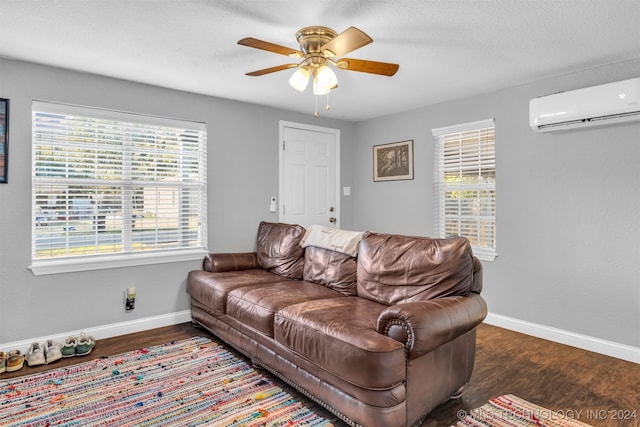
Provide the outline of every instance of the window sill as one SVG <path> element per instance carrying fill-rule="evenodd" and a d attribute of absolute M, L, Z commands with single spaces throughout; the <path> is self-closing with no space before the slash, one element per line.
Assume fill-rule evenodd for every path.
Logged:
<path fill-rule="evenodd" d="M 81 257 L 74 259 L 35 261 L 28 267 L 35 276 L 95 270 L 137 266 L 157 264 L 162 264 L 170 262 L 178 262 L 200 260 L 208 253 L 205 249 L 191 249 L 189 250 L 184 250 L 164 252 L 141 253 L 100 257 Z"/>
<path fill-rule="evenodd" d="M 496 252 L 492 250 L 488 250 L 485 248 L 473 248 L 473 253 L 475 257 L 482 261 L 494 262 L 497 257 L 497 253 Z"/>

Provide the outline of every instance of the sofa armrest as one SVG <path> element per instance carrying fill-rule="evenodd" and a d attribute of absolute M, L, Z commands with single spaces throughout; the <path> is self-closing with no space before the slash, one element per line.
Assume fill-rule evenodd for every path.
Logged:
<path fill-rule="evenodd" d="M 417 358 L 458 337 L 470 331 L 484 320 L 487 314 L 487 307 L 483 298 L 479 294 L 471 293 L 465 296 L 459 296 L 443 297 L 432 300 L 407 303 L 390 306 L 381 313 L 377 322 L 377 331 L 403 343 L 407 349 L 409 359 Z"/>
<path fill-rule="evenodd" d="M 239 271 L 259 268 L 256 252 L 248 252 L 246 253 L 210 253 L 205 256 L 203 262 L 203 270 L 210 272 Z"/>

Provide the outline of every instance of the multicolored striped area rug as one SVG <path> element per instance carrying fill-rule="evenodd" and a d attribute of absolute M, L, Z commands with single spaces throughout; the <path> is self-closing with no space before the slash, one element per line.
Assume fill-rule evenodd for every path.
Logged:
<path fill-rule="evenodd" d="M 331 422 L 319 416 L 233 354 L 217 344 L 205 338 L 196 338 L 170 343 L 41 373 L 0 382 L 0 425 L 5 426 L 191 426 L 205 425 L 229 426 L 332 426 Z"/>
<path fill-rule="evenodd" d="M 453 427 L 592 427 L 578 420 L 580 414 L 574 411 L 555 412 L 533 404 L 525 400 L 512 395 L 504 395 L 490 400 L 487 404 L 472 410 L 468 414 L 463 410 L 458 411 L 459 420 Z"/>

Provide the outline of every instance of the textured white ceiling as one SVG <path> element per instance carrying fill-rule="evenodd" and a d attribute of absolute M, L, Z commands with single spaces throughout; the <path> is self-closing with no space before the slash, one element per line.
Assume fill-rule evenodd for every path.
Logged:
<path fill-rule="evenodd" d="M 238 45 L 239 38 L 252 37 L 296 48 L 295 32 L 304 26 L 323 25 L 340 32 L 351 26 L 356 26 L 371 36 L 375 42 L 349 54 L 353 58 L 400 63 L 400 70 L 392 78 L 338 69 L 339 88 L 331 94 L 331 111 L 319 110 L 322 116 L 358 121 L 533 81 L 547 77 L 640 57 L 640 0 L 318 0 L 314 1 L 220 0 L 0 0 L 0 56 L 41 63 L 182 90 L 313 114 L 316 101 L 308 88 L 304 94 L 293 90 L 287 82 L 292 70 L 256 77 L 245 76 L 246 72 L 290 62 L 287 57 Z"/>

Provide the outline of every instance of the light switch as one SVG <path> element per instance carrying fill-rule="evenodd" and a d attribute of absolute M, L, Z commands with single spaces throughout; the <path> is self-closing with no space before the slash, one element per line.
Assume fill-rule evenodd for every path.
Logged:
<path fill-rule="evenodd" d="M 346 196 L 350 196 L 351 194 L 351 188 L 347 186 L 348 187 L 343 187 L 343 195 Z"/>
<path fill-rule="evenodd" d="M 276 212 L 277 208 L 277 201 L 275 196 L 272 196 L 270 200 L 270 212 Z"/>

